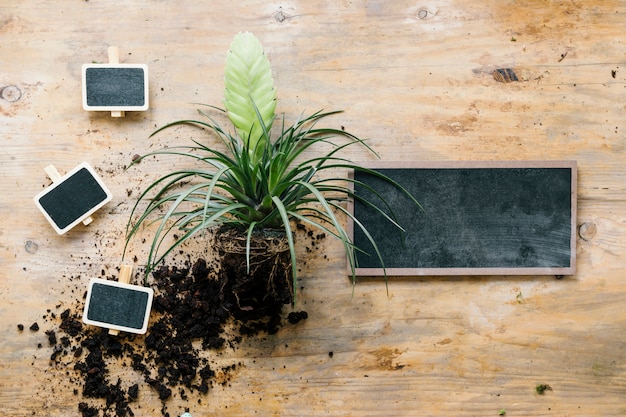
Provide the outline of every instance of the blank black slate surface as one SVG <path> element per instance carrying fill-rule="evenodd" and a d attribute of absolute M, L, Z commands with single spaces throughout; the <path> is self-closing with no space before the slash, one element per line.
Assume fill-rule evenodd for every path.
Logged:
<path fill-rule="evenodd" d="M 107 199 L 107 194 L 87 168 L 82 168 L 43 196 L 39 198 L 39 203 L 59 229 L 64 229 L 92 209 Z"/>
<path fill-rule="evenodd" d="M 406 230 L 404 236 L 372 209 L 357 201 L 354 205 L 354 214 L 369 230 L 382 254 L 389 275 L 524 274 L 572 271 L 575 263 L 575 252 L 572 226 L 576 208 L 572 206 L 572 181 L 576 171 L 569 167 L 480 167 L 438 168 L 395 168 L 375 169 L 403 185 L 423 205 L 423 211 L 399 191 L 372 175 L 356 172 L 353 178 L 368 184 L 384 195 L 401 224 Z M 356 245 L 372 255 L 357 253 L 358 268 L 381 268 L 380 264 L 364 233 L 354 225 L 354 240 Z M 357 194 L 376 200 L 370 191 L 359 185 L 354 187 Z"/>
<path fill-rule="evenodd" d="M 91 107 L 140 107 L 144 106 L 146 101 L 145 92 L 145 71 L 141 68 L 113 67 L 90 67 L 85 69 L 86 104 Z"/>
<path fill-rule="evenodd" d="M 86 314 L 88 320 L 95 322 L 104 323 L 139 330 L 144 326 L 144 322 L 146 315 L 146 309 L 148 309 L 149 294 L 147 292 L 97 283 L 93 283 L 90 296 L 88 310 Z"/>

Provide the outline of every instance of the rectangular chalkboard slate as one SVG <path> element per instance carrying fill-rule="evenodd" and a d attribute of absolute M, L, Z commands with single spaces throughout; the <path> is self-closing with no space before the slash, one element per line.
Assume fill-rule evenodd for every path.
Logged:
<path fill-rule="evenodd" d="M 577 169 L 576 161 L 543 161 L 539 162 L 503 161 L 486 162 L 440 162 L 404 164 L 380 163 L 367 166 L 395 180 L 409 191 L 422 204 L 422 210 L 400 191 L 373 175 L 357 171 L 352 175 L 356 181 L 365 183 L 384 195 L 400 224 L 407 230 L 404 234 L 398 231 L 378 213 L 357 200 L 350 208 L 357 219 L 365 225 L 375 240 L 382 255 L 387 275 L 397 276 L 450 275 L 572 275 L 575 271 L 576 250 L 575 246 Z M 365 234 L 351 222 L 349 228 L 356 245 L 367 253 L 356 253 L 358 276 L 381 276 L 385 273 Z M 374 194 L 364 186 L 354 184 L 355 193 L 376 202 Z"/>
<path fill-rule="evenodd" d="M 35 197 L 35 203 L 50 223 L 59 234 L 63 234 L 82 221 L 111 200 L 112 196 L 102 181 L 90 165 L 86 162 L 79 165 L 60 179 L 44 190 Z"/>
<path fill-rule="evenodd" d="M 146 65 L 142 64 L 86 64 L 82 66 L 83 106 L 84 110 L 101 111 L 142 111 L 148 109 L 148 70 Z"/>
<path fill-rule="evenodd" d="M 121 331 L 144 334 L 147 329 L 153 296 L 153 290 L 150 288 L 95 278 L 90 281 L 83 316 L 83 323 Z"/>

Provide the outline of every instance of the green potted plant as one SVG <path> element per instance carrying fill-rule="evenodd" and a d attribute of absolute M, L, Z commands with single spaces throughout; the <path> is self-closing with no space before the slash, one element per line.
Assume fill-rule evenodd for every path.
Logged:
<path fill-rule="evenodd" d="M 359 170 L 383 177 L 374 171 L 362 167 L 339 155 L 348 148 L 357 144 L 376 154 L 363 140 L 345 130 L 318 126 L 322 120 L 339 112 L 317 112 L 288 124 L 284 118 L 275 121 L 276 91 L 269 62 L 258 39 L 246 31 L 235 36 L 226 58 L 224 110 L 211 106 L 198 110 L 202 118 L 176 121 L 159 128 L 153 135 L 173 126 L 188 125 L 203 129 L 222 140 L 224 149 L 213 149 L 196 140 L 186 146 L 170 147 L 146 154 L 142 158 L 153 155 L 176 155 L 190 160 L 190 166 L 168 172 L 148 186 L 142 193 L 132 210 L 127 229 L 127 242 L 140 232 L 143 223 L 157 222 L 147 260 L 146 275 L 177 247 L 202 231 L 214 232 L 214 248 L 220 257 L 219 276 L 222 298 L 234 316 L 244 319 L 248 314 L 257 315 L 295 301 L 297 272 L 294 225 L 316 229 L 322 234 L 336 237 L 343 243 L 354 276 L 356 248 L 340 219 L 343 215 L 352 217 L 346 206 L 347 201 L 362 198 L 354 193 L 351 180 L 330 175 L 342 170 Z M 233 125 L 233 132 L 223 128 L 209 112 L 224 112 Z M 385 201 L 364 201 L 384 213 L 389 213 Z M 403 230 L 390 215 L 385 215 L 391 226 Z M 174 243 L 164 242 L 168 235 L 175 235 Z M 310 151 L 316 148 L 323 149 L 321 156 Z M 376 243 L 371 242 L 381 262 Z M 354 218 L 355 227 L 364 227 Z"/>

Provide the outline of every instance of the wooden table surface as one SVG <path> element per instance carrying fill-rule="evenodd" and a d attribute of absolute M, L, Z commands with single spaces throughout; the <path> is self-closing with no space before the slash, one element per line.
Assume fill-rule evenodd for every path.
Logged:
<path fill-rule="evenodd" d="M 59 324 L 50 317 L 79 300 L 90 277 L 113 277 L 120 264 L 125 223 L 138 192 L 164 168 L 150 161 L 125 171 L 133 156 L 166 145 L 182 144 L 198 133 L 181 130 L 148 139 L 154 127 L 195 114 L 194 101 L 221 105 L 225 51 L 237 31 L 252 31 L 260 38 L 271 61 L 279 97 L 278 109 L 289 118 L 320 109 L 344 109 L 332 122 L 370 140 L 383 160 L 577 160 L 579 171 L 577 274 L 557 281 L 553 276 L 404 278 L 390 280 L 388 297 L 382 279 L 357 284 L 353 298 L 342 245 L 330 239 L 310 254 L 301 249 L 301 290 L 296 308 L 308 311 L 309 319 L 270 336 L 249 338 L 236 349 L 227 349 L 210 359 L 216 363 L 242 362 L 227 385 L 214 387 L 199 403 L 174 397 L 165 404 L 173 417 L 188 409 L 195 416 L 498 416 L 626 416 L 626 52 L 626 1 L 376 1 L 315 0 L 282 2 L 228 1 L 12 0 L 0 4 L 0 408 L 2 416 L 76 416 L 81 398 L 72 392 L 72 370 L 52 365 L 44 332 Z M 115 196 L 88 227 L 79 226 L 63 236 L 57 235 L 34 205 L 32 197 L 50 183 L 42 168 L 51 163 L 64 172 L 84 161 L 92 163 Z M 114 120 L 105 112 L 85 112 L 81 106 L 81 64 L 106 61 L 108 45 L 119 46 L 121 62 L 149 65 L 151 109 Z M 136 416 L 161 416 L 163 405 L 156 394 L 146 389 L 132 406 Z M 498 68 L 513 68 L 519 81 L 502 82 L 491 75 Z M 130 247 L 140 267 L 147 248 L 139 243 Z M 540 396 L 535 389 L 539 382 L 553 388 Z M 371 160 L 365 152 L 349 155 L 355 161 Z M 138 378 L 122 367 L 116 371 L 122 378 Z M 36 321 L 40 331 L 27 328 Z"/>

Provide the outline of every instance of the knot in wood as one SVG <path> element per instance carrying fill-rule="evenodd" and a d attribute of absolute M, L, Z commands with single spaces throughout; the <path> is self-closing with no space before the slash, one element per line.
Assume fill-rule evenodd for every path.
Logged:
<path fill-rule="evenodd" d="M 9 102 L 15 102 L 19 100 L 21 98 L 22 94 L 21 90 L 16 86 L 14 85 L 9 85 L 2 88 L 0 95 L 3 99 Z"/>
<path fill-rule="evenodd" d="M 588 241 L 592 239 L 596 235 L 597 231 L 597 227 L 595 223 L 589 222 L 583 222 L 579 227 L 579 235 L 583 240 Z"/>

